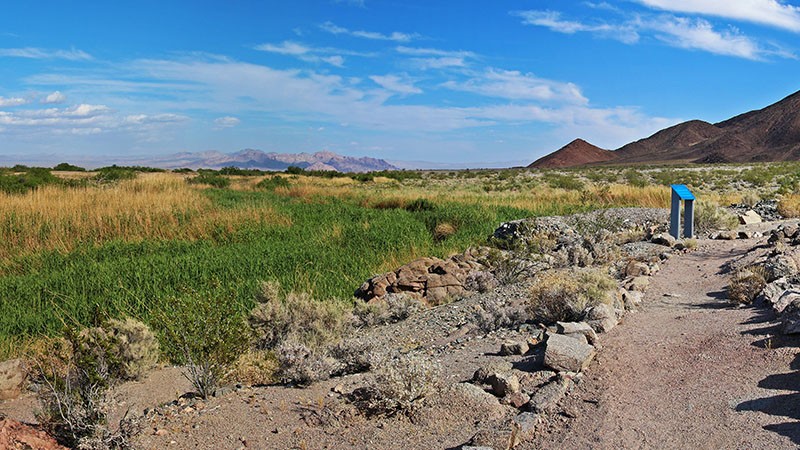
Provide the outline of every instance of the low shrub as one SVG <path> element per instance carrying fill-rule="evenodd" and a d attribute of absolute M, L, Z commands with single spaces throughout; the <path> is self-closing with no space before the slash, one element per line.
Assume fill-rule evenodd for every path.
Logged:
<path fill-rule="evenodd" d="M 278 175 L 273 175 L 273 176 L 265 178 L 255 185 L 257 188 L 269 191 L 273 191 L 278 188 L 283 188 L 287 189 L 291 186 L 289 180 L 285 178 Z"/>
<path fill-rule="evenodd" d="M 74 165 L 64 162 L 62 162 L 53 167 L 52 171 L 65 171 L 84 172 L 87 170 L 86 169 L 82 167 Z"/>
<path fill-rule="evenodd" d="M 732 302 L 739 304 L 750 304 L 759 294 L 763 290 L 767 283 L 767 274 L 765 269 L 761 266 L 754 265 L 739 269 L 733 272 L 729 286 L 727 288 L 728 299 Z"/>
<path fill-rule="evenodd" d="M 716 230 L 729 230 L 737 227 L 738 223 L 737 217 L 726 209 L 722 208 L 716 203 L 709 200 L 700 199 L 695 201 L 695 213 L 694 220 L 696 231 L 701 233 Z"/>
<path fill-rule="evenodd" d="M 419 300 L 403 294 L 387 294 L 381 302 L 369 303 L 358 301 L 353 310 L 353 325 L 359 328 L 394 323 L 404 320 L 422 309 L 423 307 Z"/>
<path fill-rule="evenodd" d="M 531 320 L 529 309 L 525 305 L 513 304 L 509 303 L 502 299 L 490 299 L 477 307 L 472 318 L 473 322 L 483 331 L 487 333 L 501 329 L 509 329 L 514 328 Z"/>
<path fill-rule="evenodd" d="M 249 348 L 251 335 L 234 294 L 221 292 L 210 296 L 205 296 L 192 292 L 171 298 L 165 311 L 157 318 L 162 331 L 162 342 L 170 342 L 165 351 L 172 361 L 185 365 L 184 375 L 192 384 L 198 395 L 204 398 L 214 394 L 220 382 L 242 353 Z"/>
<path fill-rule="evenodd" d="M 279 363 L 278 359 L 274 352 L 261 350 L 249 350 L 239 356 L 232 366 L 230 372 L 226 375 L 224 379 L 252 386 L 267 385 L 275 383 L 279 381 L 278 375 Z"/>
<path fill-rule="evenodd" d="M 220 189 L 229 187 L 231 183 L 230 179 L 226 177 L 213 172 L 204 172 L 206 171 L 198 173 L 195 177 L 187 179 L 187 182 L 191 184 L 202 184 L 211 186 Z"/>
<path fill-rule="evenodd" d="M 436 209 L 436 205 L 431 201 L 427 199 L 423 198 L 419 198 L 408 203 L 405 207 L 407 211 L 413 212 L 432 211 Z"/>
<path fill-rule="evenodd" d="M 407 415 L 413 414 L 424 402 L 426 398 L 440 389 L 441 383 L 441 369 L 437 363 L 420 355 L 412 354 L 396 355 L 376 365 L 375 376 L 372 382 L 367 388 L 360 390 L 356 404 L 361 410 L 371 415 L 393 416 L 399 413 Z"/>
<path fill-rule="evenodd" d="M 155 335 L 145 324 L 130 318 L 123 320 L 112 319 L 101 327 L 87 328 L 80 333 L 80 347 L 82 352 L 95 354 L 95 358 L 103 358 L 107 361 L 109 376 L 119 380 L 133 380 L 140 379 L 145 373 L 156 365 L 159 357 L 159 345 Z"/>
<path fill-rule="evenodd" d="M 541 272 L 534 281 L 530 290 L 529 312 L 536 319 L 546 323 L 553 323 L 557 321 L 577 321 L 581 319 L 585 310 L 600 303 L 610 304 L 612 300 L 611 294 L 617 287 L 616 281 L 604 270 L 597 268 L 590 269 L 576 269 L 554 270 Z"/>
<path fill-rule="evenodd" d="M 434 229 L 433 235 L 434 239 L 438 242 L 442 241 L 451 236 L 455 234 L 457 230 L 453 224 L 446 222 L 441 222 L 436 225 Z"/>
<path fill-rule="evenodd" d="M 778 213 L 784 217 L 789 218 L 795 218 L 800 217 L 800 194 L 786 194 L 781 197 L 778 203 Z"/>

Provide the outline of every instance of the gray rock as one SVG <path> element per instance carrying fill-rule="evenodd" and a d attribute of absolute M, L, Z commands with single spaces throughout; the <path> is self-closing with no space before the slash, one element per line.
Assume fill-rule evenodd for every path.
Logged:
<path fill-rule="evenodd" d="M 645 275 L 651 275 L 650 267 L 646 264 L 642 262 L 634 260 L 630 260 L 625 269 L 625 276 L 630 277 L 635 277 Z"/>
<path fill-rule="evenodd" d="M 590 325 L 585 322 L 557 322 L 556 324 L 558 332 L 565 335 L 580 334 L 584 335 L 589 344 L 594 344 L 597 339 L 597 335 Z"/>
<path fill-rule="evenodd" d="M 556 334 L 549 334 L 546 345 L 544 363 L 546 366 L 558 371 L 570 371 L 577 372 L 583 370 L 591 361 L 594 357 L 596 352 L 594 347 L 565 336 Z"/>
<path fill-rule="evenodd" d="M 672 236 L 668 234 L 664 233 L 660 233 L 653 236 L 651 240 L 652 243 L 669 247 L 673 247 L 676 243 L 676 239 Z"/>
<path fill-rule="evenodd" d="M 615 311 L 608 305 L 601 303 L 589 309 L 586 316 L 586 322 L 597 332 L 601 333 L 608 332 L 616 326 L 618 322 Z"/>
<path fill-rule="evenodd" d="M 763 222 L 761 216 L 753 210 L 749 210 L 744 213 L 738 216 L 740 224 L 746 225 L 759 223 Z"/>
<path fill-rule="evenodd" d="M 768 258 L 764 265 L 764 267 L 768 276 L 768 281 L 772 281 L 779 278 L 792 276 L 798 273 L 798 267 L 794 260 L 788 256 L 783 254 L 779 254 Z"/>
<path fill-rule="evenodd" d="M 528 342 L 504 342 L 501 346 L 499 353 L 501 356 L 522 355 L 528 352 L 529 348 Z"/>
<path fill-rule="evenodd" d="M 639 276 L 633 278 L 626 282 L 626 288 L 629 290 L 643 292 L 649 287 L 650 281 L 650 277 L 644 276 Z"/>
<path fill-rule="evenodd" d="M 4 400 L 13 399 L 19 396 L 22 392 L 26 378 L 26 372 L 22 359 L 13 359 L 0 362 L 0 400 Z"/>
<path fill-rule="evenodd" d="M 574 339 L 575 339 L 580 342 L 585 344 L 589 344 L 587 337 L 584 334 L 580 333 L 570 333 L 568 334 L 564 334 L 564 336 Z"/>
<path fill-rule="evenodd" d="M 738 234 L 736 231 L 730 230 L 728 231 L 720 231 L 716 233 L 712 236 L 712 239 L 719 240 L 734 240 L 738 238 Z"/>
<path fill-rule="evenodd" d="M 468 408 L 480 413 L 481 419 L 490 420 L 499 420 L 505 417 L 508 412 L 508 408 L 500 403 L 495 396 L 485 391 L 480 387 L 470 383 L 456 383 L 450 389 L 449 393 L 451 400 Z"/>
<path fill-rule="evenodd" d="M 473 381 L 480 383 L 486 383 L 490 376 L 496 373 L 509 373 L 513 368 L 512 363 L 507 361 L 495 361 L 484 365 L 477 369 L 473 376 Z"/>
<path fill-rule="evenodd" d="M 635 309 L 641 305 L 643 298 L 643 293 L 638 291 L 628 291 L 626 290 L 623 294 L 623 299 L 624 305 L 626 310 L 631 310 Z"/>
<path fill-rule="evenodd" d="M 536 428 L 540 421 L 540 418 L 537 414 L 529 412 L 524 412 L 514 417 L 513 421 L 513 425 L 517 435 L 522 442 L 527 441 L 533 438 L 535 434 Z"/>
<path fill-rule="evenodd" d="M 564 397 L 568 390 L 570 381 L 566 378 L 560 376 L 555 380 L 551 381 L 542 387 L 533 394 L 528 404 L 528 408 L 535 413 L 540 413 L 551 412 Z"/>
<path fill-rule="evenodd" d="M 493 393 L 499 397 L 504 397 L 510 394 L 520 392 L 520 384 L 518 379 L 515 375 L 508 373 L 496 373 L 491 375 L 487 378 L 487 382 L 491 387 Z"/>
<path fill-rule="evenodd" d="M 794 301 L 785 307 L 781 316 L 782 328 L 782 334 L 800 334 L 800 299 L 795 299 Z"/>

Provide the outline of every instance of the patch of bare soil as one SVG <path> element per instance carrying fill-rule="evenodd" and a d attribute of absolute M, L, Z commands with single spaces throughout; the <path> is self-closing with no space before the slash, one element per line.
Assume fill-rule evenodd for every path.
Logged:
<path fill-rule="evenodd" d="M 752 258 L 755 240 L 703 241 L 696 251 L 667 260 L 652 281 L 641 310 L 625 316 L 623 323 L 601 336 L 599 356 L 555 413 L 546 416 L 532 440 L 525 441 L 517 448 L 792 448 L 800 446 L 800 362 L 797 347 L 800 342 L 779 336 L 769 308 L 733 308 L 724 298 L 727 267 L 742 257 Z M 520 299 L 528 295 L 528 287 L 515 285 L 421 312 L 402 322 L 365 331 L 365 337 L 382 349 L 417 350 L 441 366 L 442 388 L 414 414 L 371 417 L 358 410 L 349 399 L 357 388 L 370 384 L 373 374 L 355 374 L 318 383 L 304 389 L 279 386 L 239 387 L 207 401 L 180 396 L 190 388 L 175 368 L 153 372 L 142 382 L 121 386 L 115 418 L 127 409 L 139 413 L 146 409 L 145 428 L 136 443 L 146 449 L 242 449 L 257 448 L 338 449 L 455 449 L 481 435 L 488 436 L 496 449 L 503 448 L 518 410 L 500 403 L 496 397 L 466 382 L 478 367 L 503 361 L 525 371 L 542 363 L 539 349 L 526 356 L 498 356 L 501 342 L 521 339 L 525 332 L 506 330 L 485 334 L 472 324 L 478 302 Z M 16 420 L 31 421 L 32 398 L 27 397 L 9 402 L 0 402 L 0 412 Z"/>
<path fill-rule="evenodd" d="M 726 268 L 730 262 L 744 256 L 753 245 L 753 241 L 705 241 L 698 250 L 685 256 L 669 260 L 653 279 L 641 311 L 626 316 L 623 324 L 604 336 L 597 361 L 586 371 L 587 381 L 574 391 L 565 403 L 562 417 L 551 422 L 549 430 L 540 434 L 529 448 L 728 448 L 755 449 L 795 448 L 800 445 L 800 361 L 797 348 L 798 340 L 779 336 L 771 309 L 754 307 L 738 308 L 725 302 Z"/>

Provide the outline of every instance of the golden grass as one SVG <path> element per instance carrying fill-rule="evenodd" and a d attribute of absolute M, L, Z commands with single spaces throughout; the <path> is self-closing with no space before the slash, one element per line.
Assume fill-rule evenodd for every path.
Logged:
<path fill-rule="evenodd" d="M 192 240 L 206 238 L 221 232 L 231 232 L 244 223 L 264 223 L 289 225 L 289 220 L 278 215 L 268 207 L 262 206 L 225 210 L 214 206 L 209 198 L 203 195 L 200 188 L 191 186 L 184 182 L 183 177 L 170 174 L 140 174 L 137 179 L 124 181 L 111 186 L 70 188 L 46 186 L 24 195 L 0 194 L 0 259 L 46 250 L 70 251 L 79 243 L 99 244 L 113 240 L 136 241 L 147 239 L 166 240 Z"/>
<path fill-rule="evenodd" d="M 778 212 L 783 216 L 787 218 L 793 218 L 800 217 L 800 194 L 785 194 L 780 200 L 778 206 Z"/>

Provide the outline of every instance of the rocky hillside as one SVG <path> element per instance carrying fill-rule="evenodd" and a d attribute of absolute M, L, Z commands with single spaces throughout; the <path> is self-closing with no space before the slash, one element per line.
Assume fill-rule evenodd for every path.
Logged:
<path fill-rule="evenodd" d="M 597 164 L 672 163 L 739 163 L 773 161 L 787 161 L 800 159 L 800 91 L 770 106 L 743 114 L 715 124 L 697 120 L 688 121 L 662 130 L 644 139 L 630 143 L 614 151 L 604 151 L 586 142 L 578 140 L 533 163 L 530 167 L 545 168 L 561 168 Z"/>

